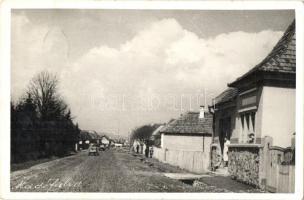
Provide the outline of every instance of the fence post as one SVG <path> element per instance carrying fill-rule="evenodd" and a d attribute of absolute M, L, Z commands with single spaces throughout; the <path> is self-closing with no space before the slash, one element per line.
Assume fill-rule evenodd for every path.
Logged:
<path fill-rule="evenodd" d="M 285 176 L 280 174 L 282 170 L 283 172 L 284 170 L 284 166 L 283 166 L 278 163 L 276 165 L 276 178 L 275 176 L 276 180 L 276 192 L 281 192 L 279 191 L 280 189 L 280 179 L 284 179 L 283 180 L 284 183 Z"/>
<path fill-rule="evenodd" d="M 259 186 L 261 189 L 265 189 L 267 184 L 267 175 L 269 168 L 268 163 L 269 157 L 270 159 L 269 152 L 269 147 L 272 146 L 273 140 L 273 138 L 269 136 L 264 136 L 266 137 L 262 138 L 262 148 L 260 148 L 259 153 Z"/>
<path fill-rule="evenodd" d="M 293 165 L 289 165 L 289 188 L 288 192 L 294 193 L 295 191 L 295 187 L 294 189 L 295 183 L 295 166 Z"/>

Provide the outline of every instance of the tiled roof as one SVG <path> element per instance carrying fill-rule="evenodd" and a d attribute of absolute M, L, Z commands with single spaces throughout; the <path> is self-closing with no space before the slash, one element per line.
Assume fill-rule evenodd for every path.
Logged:
<path fill-rule="evenodd" d="M 160 133 L 184 134 L 190 134 L 188 135 L 197 134 L 201 134 L 212 135 L 212 128 L 213 118 L 212 114 L 211 114 L 207 112 L 205 113 L 204 118 L 199 119 L 199 112 L 188 112 L 185 114 L 181 115 L 178 119 L 174 120 L 161 129 Z"/>
<path fill-rule="evenodd" d="M 295 19 L 290 26 L 287 29 L 284 34 L 272 50 L 265 59 L 249 71 L 242 76 L 237 79 L 233 82 L 229 84 L 228 85 L 228 86 L 232 86 L 237 82 L 247 77 L 251 74 L 258 71 L 270 72 L 274 72 L 294 74 L 296 73 L 296 57 L 295 53 L 296 49 L 295 28 Z"/>
<path fill-rule="evenodd" d="M 220 104 L 226 102 L 227 102 L 233 99 L 237 96 L 238 90 L 237 88 L 232 88 L 232 87 L 227 89 L 219 95 L 214 99 L 214 103 L 216 104 Z"/>

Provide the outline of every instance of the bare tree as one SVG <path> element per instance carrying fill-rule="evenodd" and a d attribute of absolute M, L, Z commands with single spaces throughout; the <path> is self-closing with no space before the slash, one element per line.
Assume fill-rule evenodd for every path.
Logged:
<path fill-rule="evenodd" d="M 38 117 L 44 120 L 54 119 L 55 118 L 61 116 L 66 112 L 67 106 L 60 97 L 57 93 L 58 85 L 59 82 L 55 74 L 52 74 L 46 71 L 42 71 L 33 78 L 30 83 L 28 89 L 28 93 L 32 96 L 33 100 L 37 107 L 37 109 Z"/>
<path fill-rule="evenodd" d="M 133 130 L 130 138 L 132 144 L 135 139 L 145 143 L 148 144 L 150 141 L 150 139 L 154 130 L 155 130 L 160 126 L 157 124 L 153 124 L 155 125 L 146 124 L 148 125 L 144 125 Z"/>

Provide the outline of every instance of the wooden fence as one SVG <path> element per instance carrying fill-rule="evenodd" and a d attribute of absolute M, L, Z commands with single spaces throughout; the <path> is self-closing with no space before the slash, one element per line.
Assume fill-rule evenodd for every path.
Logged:
<path fill-rule="evenodd" d="M 267 184 L 266 189 L 271 192 L 284 193 L 293 193 L 294 191 L 295 177 L 295 166 L 293 165 L 277 165 L 271 169 L 269 174 L 267 178 Z"/>
<path fill-rule="evenodd" d="M 270 147 L 267 153 L 266 168 L 266 189 L 271 192 L 284 193 L 292 193 L 294 192 L 295 180 L 295 167 L 292 163 L 290 156 L 288 154 L 290 153 L 290 149 L 286 148 L 274 147 Z"/>
<path fill-rule="evenodd" d="M 153 158 L 155 158 L 160 161 L 163 162 L 164 162 L 165 158 L 164 159 L 165 154 L 164 150 L 161 148 L 155 147 L 154 145 L 153 150 Z"/>
<path fill-rule="evenodd" d="M 181 150 L 165 149 L 158 148 L 154 147 L 154 150 L 153 157 L 159 160 L 159 161 L 167 163 L 172 165 L 177 166 L 183 169 L 185 169 L 189 171 L 197 173 L 201 173 L 206 172 L 206 171 L 209 166 L 209 160 L 210 160 L 209 156 L 210 156 L 208 152 L 196 151 Z"/>
<path fill-rule="evenodd" d="M 295 166 L 293 165 L 281 165 L 279 166 L 278 178 L 277 192 L 282 193 L 292 193 L 294 192 L 295 182 Z"/>

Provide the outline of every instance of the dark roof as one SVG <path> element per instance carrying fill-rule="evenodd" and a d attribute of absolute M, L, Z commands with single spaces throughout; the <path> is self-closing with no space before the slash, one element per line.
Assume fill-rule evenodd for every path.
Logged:
<path fill-rule="evenodd" d="M 290 26 L 287 29 L 284 34 L 272 50 L 265 59 L 249 71 L 228 85 L 229 86 L 235 86 L 236 83 L 246 78 L 250 75 L 256 72 L 275 72 L 289 74 L 295 74 L 296 72 L 296 57 L 295 52 L 296 48 L 295 43 L 296 45 L 295 36 L 295 19 Z"/>
<path fill-rule="evenodd" d="M 229 88 L 228 88 L 214 99 L 214 103 L 217 104 L 219 104 L 227 102 L 233 99 L 237 96 L 238 90 L 237 88 L 231 88 L 233 87 Z"/>
<path fill-rule="evenodd" d="M 204 118 L 199 119 L 199 112 L 186 112 L 188 113 L 182 115 L 177 119 L 169 123 L 159 131 L 162 133 L 181 134 L 188 134 L 190 135 L 195 134 L 199 135 L 201 134 L 212 135 L 212 128 L 213 118 L 212 114 L 211 114 L 207 112 L 205 113 Z"/>

